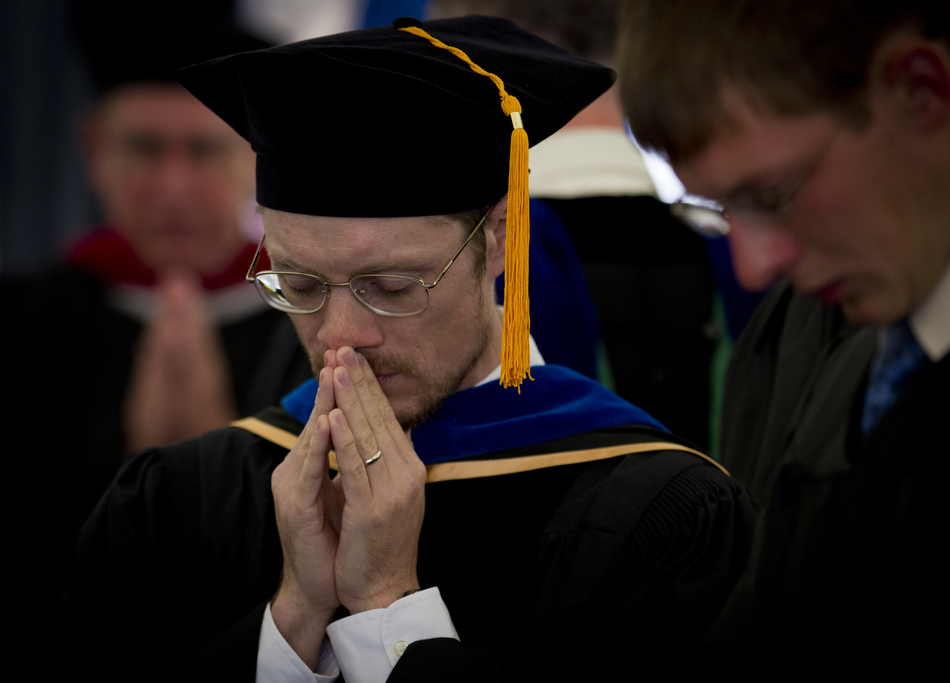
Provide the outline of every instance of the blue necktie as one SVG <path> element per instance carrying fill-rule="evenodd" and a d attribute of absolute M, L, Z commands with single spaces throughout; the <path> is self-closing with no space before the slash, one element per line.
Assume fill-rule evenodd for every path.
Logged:
<path fill-rule="evenodd" d="M 929 362 L 925 353 L 914 337 L 905 318 L 905 320 L 886 329 L 883 343 L 878 350 L 871 367 L 868 385 L 865 396 L 860 429 L 865 437 L 870 433 L 881 417 L 900 395 L 909 376 Z"/>

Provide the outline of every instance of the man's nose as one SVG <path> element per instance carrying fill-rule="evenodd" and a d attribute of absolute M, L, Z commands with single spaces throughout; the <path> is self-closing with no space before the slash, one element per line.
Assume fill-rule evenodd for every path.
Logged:
<path fill-rule="evenodd" d="M 343 346 L 350 346 L 358 350 L 382 345 L 383 339 L 381 328 L 382 317 L 365 307 L 348 287 L 330 287 L 323 307 L 318 313 L 322 321 L 317 337 L 321 344 L 330 349 L 337 349 Z"/>
<path fill-rule="evenodd" d="M 802 249 L 798 239 L 789 231 L 782 227 L 751 224 L 740 218 L 731 218 L 730 225 L 729 242 L 736 278 L 746 290 L 755 292 L 764 290 L 792 269 L 802 256 Z"/>
<path fill-rule="evenodd" d="M 156 170 L 158 183 L 165 196 L 177 196 L 182 195 L 192 190 L 200 180 L 197 165 L 188 155 L 178 150 L 169 150 L 159 159 Z"/>

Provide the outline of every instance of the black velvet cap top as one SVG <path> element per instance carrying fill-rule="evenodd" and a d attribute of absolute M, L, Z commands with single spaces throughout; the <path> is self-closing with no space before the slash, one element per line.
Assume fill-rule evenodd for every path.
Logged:
<path fill-rule="evenodd" d="M 417 216 L 447 214 L 490 205 L 506 193 L 512 120 L 502 112 L 498 87 L 455 55 L 396 27 L 420 25 L 432 36 L 467 53 L 474 63 L 503 79 L 506 90 L 521 102 L 523 126 L 532 145 L 548 137 L 612 85 L 615 75 L 610 69 L 580 58 L 501 19 L 473 16 L 434 21 L 399 20 L 392 26 L 370 28 L 212 60 L 178 71 L 179 82 L 250 142 L 257 156 L 257 199 L 262 206 L 300 214 L 349 217 Z"/>

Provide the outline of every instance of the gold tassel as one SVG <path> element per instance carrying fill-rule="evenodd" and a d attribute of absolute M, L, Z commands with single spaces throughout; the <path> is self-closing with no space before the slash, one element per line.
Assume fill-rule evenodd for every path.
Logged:
<path fill-rule="evenodd" d="M 516 387 L 520 395 L 520 386 L 525 377 L 533 381 L 530 372 L 530 311 L 528 291 L 529 239 L 530 235 L 528 177 L 529 141 L 521 119 L 521 106 L 519 101 L 505 91 L 502 79 L 476 65 L 463 51 L 445 44 L 418 27 L 408 26 L 398 29 L 429 40 L 434 46 L 447 50 L 466 63 L 477 73 L 492 79 L 498 89 L 503 113 L 511 118 L 513 127 L 510 146 L 505 267 L 504 314 L 500 383 L 505 387 Z"/>
<path fill-rule="evenodd" d="M 520 386 L 526 376 L 531 380 L 529 343 L 530 327 L 530 307 L 528 290 L 529 274 L 529 244 L 530 236 L 528 182 L 528 138 L 521 122 L 521 106 L 516 98 L 510 95 L 502 100 L 502 108 L 505 114 L 511 116 L 514 127 L 511 135 L 509 168 L 504 300 L 503 304 L 504 316 L 500 382 L 505 388 L 515 386 L 520 394 Z"/>

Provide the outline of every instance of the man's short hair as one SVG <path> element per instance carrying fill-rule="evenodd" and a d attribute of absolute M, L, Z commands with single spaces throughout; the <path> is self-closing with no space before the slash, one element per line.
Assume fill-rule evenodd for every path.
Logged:
<path fill-rule="evenodd" d="M 705 148 L 718 126 L 730 124 L 721 99 L 724 85 L 733 86 L 753 103 L 780 115 L 795 115 L 818 110 L 841 116 L 852 114 L 866 92 L 872 59 L 881 42 L 900 28 L 914 31 L 925 37 L 950 42 L 950 3 L 945 0 L 767 0 L 628 0 L 622 14 L 619 57 L 622 100 L 635 136 L 643 146 L 665 152 L 672 162 L 687 160 Z"/>

